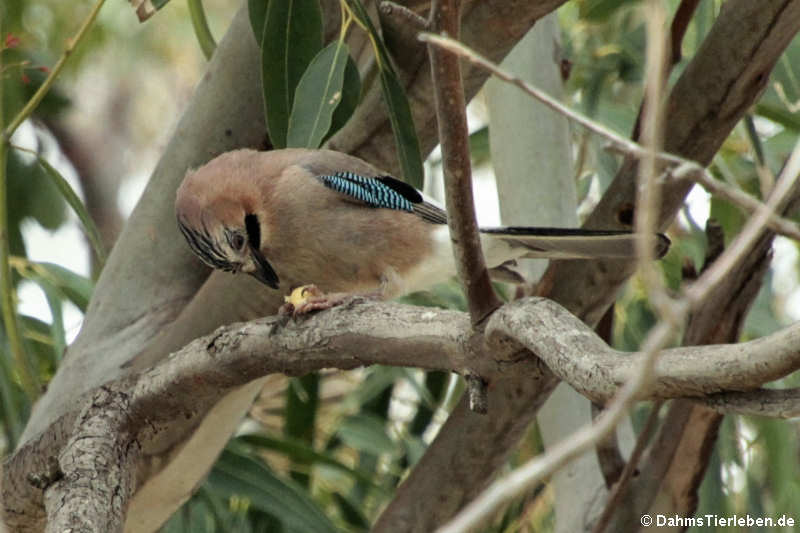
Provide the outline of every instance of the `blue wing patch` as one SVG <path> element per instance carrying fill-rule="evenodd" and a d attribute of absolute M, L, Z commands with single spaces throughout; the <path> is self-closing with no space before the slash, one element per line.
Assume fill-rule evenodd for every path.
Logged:
<path fill-rule="evenodd" d="M 392 209 L 410 212 L 414 212 L 413 201 L 421 201 L 421 197 L 417 191 L 411 187 L 407 186 L 416 195 L 410 199 L 406 197 L 398 187 L 392 183 L 388 184 L 383 180 L 394 179 L 387 177 L 366 177 L 350 172 L 345 171 L 318 177 L 325 186 L 358 200 L 371 207 Z"/>

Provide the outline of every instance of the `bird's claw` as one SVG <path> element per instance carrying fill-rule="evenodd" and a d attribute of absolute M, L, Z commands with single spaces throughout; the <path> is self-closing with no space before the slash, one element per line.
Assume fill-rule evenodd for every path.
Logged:
<path fill-rule="evenodd" d="M 297 287 L 293 290 L 289 296 L 284 297 L 285 302 L 279 310 L 279 314 L 296 316 L 330 308 L 339 305 L 344 302 L 347 294 L 343 293 L 324 294 L 315 284 L 310 284 Z"/>

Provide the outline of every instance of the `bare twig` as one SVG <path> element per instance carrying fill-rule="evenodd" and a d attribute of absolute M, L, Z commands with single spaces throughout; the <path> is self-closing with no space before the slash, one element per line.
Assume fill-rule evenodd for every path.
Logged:
<path fill-rule="evenodd" d="M 23 343 L 20 326 L 15 307 L 15 290 L 13 281 L 11 277 L 10 258 L 8 185 L 7 172 L 7 162 L 10 134 L 0 136 L 0 313 L 10 352 L 19 375 L 22 387 L 31 403 L 40 396 L 40 386 L 38 376 Z M 2 50 L 0 50 L 0 128 L 4 122 L 4 96 L 2 88 L 4 75 L 2 60 Z M 0 17 L 0 36 L 2 33 L 4 20 Z M 18 425 L 14 420 L 13 425 Z"/>
<path fill-rule="evenodd" d="M 680 61 L 682 56 L 681 51 L 682 42 L 687 29 L 700 0 L 682 0 L 674 16 L 670 29 L 670 65 L 674 66 Z"/>
<path fill-rule="evenodd" d="M 499 78 L 516 86 L 541 102 L 592 132 L 605 138 L 611 142 L 611 149 L 617 152 L 641 158 L 647 155 L 647 149 L 639 143 L 623 137 L 602 125 L 571 109 L 529 83 L 509 73 L 468 47 L 455 40 L 423 32 L 419 38 L 435 46 L 440 46 L 456 53 L 475 64 L 487 70 Z M 690 179 L 700 184 L 710 192 L 720 195 L 740 206 L 749 212 L 755 211 L 762 203 L 748 195 L 714 179 L 706 168 L 694 161 L 666 152 L 658 152 L 657 156 L 659 160 L 678 167 L 668 174 L 674 179 Z M 772 213 L 769 220 L 769 227 L 781 234 L 800 241 L 800 229 L 797 224 Z"/>
<path fill-rule="evenodd" d="M 13 134 L 26 118 L 30 116 L 50 89 L 77 45 L 81 42 L 96 18 L 105 0 L 97 0 L 89 14 L 82 24 L 75 36 L 68 41 L 62 55 L 53 67 L 45 80 L 3 131 L 2 136 L 3 140 L 8 141 Z"/>
<path fill-rule="evenodd" d="M 638 157 L 643 157 L 647 155 L 648 149 L 639 144 L 616 133 L 601 124 L 596 122 L 573 110 L 531 84 L 506 71 L 474 50 L 452 38 L 428 33 L 420 33 L 419 39 L 435 47 L 440 47 L 450 51 L 487 70 L 502 80 L 515 85 L 547 106 L 590 131 L 607 139 L 627 152 Z M 658 158 L 666 163 L 679 164 L 689 162 L 689 160 L 673 154 L 662 152 L 658 154 Z"/>
<path fill-rule="evenodd" d="M 663 93 L 665 85 L 665 62 L 667 58 L 668 50 L 663 26 L 667 17 L 662 3 L 657 0 L 650 0 L 646 7 L 648 14 L 646 18 L 647 40 L 646 67 L 645 77 L 646 81 L 644 101 L 642 107 L 643 115 L 642 143 L 648 149 L 639 166 L 635 224 L 637 235 L 637 243 L 638 269 L 643 278 L 651 300 L 661 320 L 678 321 L 678 317 L 670 316 L 675 309 L 670 305 L 670 298 L 665 289 L 660 272 L 655 265 L 654 254 L 661 186 L 657 179 L 660 171 L 659 152 L 663 143 L 663 118 L 664 112 Z"/>
<path fill-rule="evenodd" d="M 761 209 L 764 204 L 752 196 L 713 177 L 707 169 L 692 164 L 679 167 L 667 172 L 669 176 L 675 179 L 689 178 L 699 184 L 709 192 L 727 200 L 748 214 L 752 214 Z M 779 234 L 795 240 L 800 241 L 800 227 L 797 223 L 770 211 L 767 226 Z"/>
<path fill-rule="evenodd" d="M 798 143 L 767 204 L 752 217 L 732 247 L 685 292 L 681 301 L 673 302 L 665 298 L 657 304 L 662 318 L 651 331 L 643 344 L 645 352 L 637 363 L 633 374 L 613 399 L 608 408 L 593 425 L 587 426 L 563 442 L 537 457 L 502 479 L 495 482 L 480 496 L 466 507 L 450 522 L 439 530 L 440 533 L 452 533 L 473 530 L 494 513 L 498 508 L 554 471 L 593 446 L 613 430 L 637 395 L 653 382 L 657 354 L 668 342 L 687 315 L 693 305 L 699 304 L 704 296 L 710 292 L 754 241 L 766 225 L 769 215 L 785 200 L 800 169 L 800 143 Z M 653 13 L 663 13 L 659 2 L 650 2 L 648 19 L 648 37 L 659 39 L 655 28 L 663 22 Z M 644 149 L 645 162 L 650 157 L 652 169 L 651 181 L 655 179 L 656 158 L 667 161 L 676 156 L 663 157 L 652 150 Z M 663 50 L 659 54 L 648 54 L 649 72 L 661 72 Z M 447 40 L 446 47 L 463 45 Z M 511 77 L 510 81 L 527 85 L 522 81 Z M 652 87 L 660 87 L 659 83 L 652 83 Z M 643 149 L 636 143 L 636 151 Z M 655 45 L 649 41 L 649 49 Z"/>
<path fill-rule="evenodd" d="M 598 519 L 591 533 L 602 533 L 606 530 L 614 511 L 622 501 L 622 496 L 638 466 L 639 462 L 654 431 L 657 426 L 660 410 L 664 403 L 663 399 L 654 403 L 652 407 L 644 427 L 638 436 L 635 445 L 619 479 L 612 490 L 602 514 Z"/>
<path fill-rule="evenodd" d="M 437 117 L 442 153 L 448 221 L 459 276 L 464 286 L 471 318 L 474 324 L 478 324 L 502 304 L 492 288 L 481 248 L 472 191 L 469 145 L 465 102 L 458 55 L 431 45 L 429 49 L 434 87 Z M 433 30 L 458 39 L 460 22 L 460 0 L 439 0 L 432 3 L 430 24 Z"/>
<path fill-rule="evenodd" d="M 771 215 L 780 210 L 787 200 L 795 187 L 800 176 L 800 141 L 795 146 L 786 165 L 780 175 L 773 190 L 770 195 L 766 204 L 760 206 L 731 244 L 714 264 L 694 283 L 684 291 L 684 299 L 693 305 L 697 305 L 723 278 L 730 270 L 742 255 L 747 253 L 766 226 Z"/>

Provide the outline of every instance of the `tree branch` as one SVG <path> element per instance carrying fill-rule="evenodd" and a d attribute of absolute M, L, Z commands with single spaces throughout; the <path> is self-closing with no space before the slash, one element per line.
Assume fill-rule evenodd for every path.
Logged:
<path fill-rule="evenodd" d="M 501 304 L 492 287 L 481 248 L 473 198 L 468 135 L 465 101 L 458 56 L 450 52 L 431 46 L 429 50 L 439 135 L 442 153 L 448 221 L 459 277 L 464 287 L 472 323 L 477 325 Z M 459 35 L 461 0 L 435 0 L 431 5 L 430 26 L 435 31 L 457 39 Z"/>
<path fill-rule="evenodd" d="M 380 364 L 446 370 L 485 376 L 493 382 L 523 375 L 531 384 L 542 378 L 541 362 L 511 338 L 520 339 L 567 381 L 599 398 L 613 396 L 643 354 L 623 354 L 609 348 L 592 330 L 553 301 L 537 298 L 520 300 L 497 309 L 487 325 L 488 343 L 473 329 L 466 313 L 380 302 L 355 300 L 300 321 L 275 316 L 222 327 L 209 336 L 199 338 L 148 370 L 101 386 L 75 403 L 75 414 L 61 417 L 49 434 L 30 441 L 7 460 L 3 469 L 3 506 L 8 525 L 20 531 L 35 530 L 44 518 L 42 497 L 51 523 L 78 527 L 74 508 L 83 500 L 104 511 L 95 515 L 99 530 L 110 531 L 122 522 L 132 490 L 131 479 L 140 459 L 161 449 L 160 435 L 166 428 L 192 424 L 231 390 L 270 373 L 300 375 L 325 368 L 350 369 L 371 364 Z M 800 367 L 800 323 L 767 337 L 741 344 L 663 350 L 657 371 L 656 386 L 646 396 L 672 397 L 693 396 L 751 389 Z M 52 482 L 54 469 L 42 458 L 57 457 L 62 478 Z M 99 486 L 95 479 L 98 470 L 108 473 L 108 480 Z M 769 392 L 765 400 L 775 405 L 777 396 Z M 597 385 L 585 386 L 589 372 Z M 774 412 L 794 413 L 794 407 L 778 410 Z M 715 408 L 723 408 L 722 400 L 715 398 Z M 758 399 L 753 392 L 747 399 L 751 404 Z M 744 400 L 733 395 L 740 406 Z M 87 495 L 89 483 L 94 493 Z"/>
<path fill-rule="evenodd" d="M 770 0 L 756 4 L 746 0 L 728 0 L 699 50 L 670 91 L 665 122 L 665 150 L 707 165 L 744 112 L 760 94 L 769 72 L 800 27 L 800 0 Z M 454 411 L 416 468 L 403 483 L 375 526 L 374 531 L 431 531 L 474 497 L 500 467 L 559 380 L 547 372 L 535 382 L 513 377 L 494 384 L 489 391 L 492 417 L 472 417 L 463 401 Z M 552 261 L 539 286 L 539 293 L 554 299 L 589 324 L 594 324 L 603 315 L 632 270 L 632 264 L 615 261 Z M 625 228 L 624 217 L 634 203 L 636 163 L 627 160 L 584 226 L 590 228 Z M 664 184 L 658 227 L 665 228 L 682 204 L 692 184 L 685 180 Z M 438 505 L 414 506 L 417 501 L 436 501 Z"/>

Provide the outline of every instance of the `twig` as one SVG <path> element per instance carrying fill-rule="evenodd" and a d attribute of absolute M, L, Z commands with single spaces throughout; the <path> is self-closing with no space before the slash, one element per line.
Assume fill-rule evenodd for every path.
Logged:
<path fill-rule="evenodd" d="M 189 0 L 187 2 L 194 31 L 201 49 L 206 59 L 210 59 L 216 48 L 216 43 L 209 27 L 205 12 L 203 7 L 202 0 Z"/>
<path fill-rule="evenodd" d="M 700 0 L 683 0 L 676 11 L 670 27 L 669 57 L 665 56 L 662 65 L 663 70 L 660 76 L 663 89 L 669 74 L 674 66 L 680 61 L 682 42 L 689 23 Z M 646 95 L 642 100 L 637 115 L 632 132 L 631 137 L 634 141 L 638 141 L 640 136 L 641 123 L 649 101 Z"/>
<path fill-rule="evenodd" d="M 696 306 L 723 278 L 741 256 L 748 252 L 765 227 L 771 215 L 780 210 L 794 188 L 800 173 L 800 142 L 798 140 L 766 203 L 759 206 L 757 210 L 731 244 L 714 264 L 694 283 L 685 290 L 682 298 Z"/>
<path fill-rule="evenodd" d="M 589 130 L 609 140 L 612 144 L 612 150 L 628 155 L 643 157 L 647 155 L 647 149 L 638 143 L 621 136 L 602 125 L 569 108 L 523 80 L 514 76 L 459 42 L 452 39 L 428 33 L 423 33 L 418 37 L 429 44 L 450 50 L 473 63 L 489 71 L 499 78 L 516 86 L 546 105 Z M 655 154 L 659 160 L 678 166 L 682 170 L 670 172 L 674 179 L 687 178 L 699 183 L 710 192 L 720 195 L 750 212 L 754 212 L 762 203 L 748 195 L 714 179 L 706 168 L 694 161 L 662 151 Z M 769 213 L 769 227 L 778 233 L 800 241 L 800 226 L 773 213 Z"/>
<path fill-rule="evenodd" d="M 686 31 L 700 0 L 682 0 L 674 16 L 670 29 L 670 65 L 673 66 L 680 62 L 682 56 L 681 51 L 682 44 Z"/>
<path fill-rule="evenodd" d="M 1 140 L 7 142 L 22 122 L 32 114 L 54 83 L 73 51 L 86 35 L 87 31 L 92 25 L 98 14 L 105 0 L 98 0 L 74 37 L 68 41 L 64 51 L 59 59 L 52 68 L 48 76 L 38 89 L 25 105 L 3 131 Z"/>
<path fill-rule="evenodd" d="M 614 511 L 619 505 L 625 489 L 637 468 L 642 455 L 656 427 L 660 411 L 664 403 L 664 400 L 658 400 L 653 404 L 645 425 L 641 432 L 638 436 L 635 445 L 618 481 L 614 486 L 609 497 L 603 512 L 595 524 L 592 533 L 602 533 L 606 530 Z"/>
<path fill-rule="evenodd" d="M 37 375 L 22 342 L 22 337 L 15 308 L 15 294 L 13 282 L 11 278 L 8 206 L 7 187 L 7 173 L 8 138 L 0 138 L 0 307 L 2 314 L 2 319 L 12 357 L 16 363 L 16 368 L 19 373 L 22 386 L 31 403 L 40 395 L 40 387 Z M 2 51 L 0 51 L 0 126 L 4 122 L 3 93 L 2 89 L 3 79 Z M 0 35 L 2 35 L 2 17 L 0 17 Z"/>
<path fill-rule="evenodd" d="M 679 319 L 669 315 L 673 310 L 660 273 L 656 268 L 654 255 L 661 187 L 658 178 L 660 165 L 658 159 L 658 154 L 663 143 L 663 119 L 664 113 L 663 92 L 665 85 L 665 63 L 668 51 L 664 30 L 666 15 L 662 3 L 657 0 L 650 0 L 646 7 L 648 14 L 646 18 L 647 41 L 645 78 L 646 82 L 644 101 L 642 105 L 642 144 L 648 148 L 638 168 L 639 172 L 636 205 L 635 227 L 637 234 L 637 247 L 638 267 L 652 302 L 660 319 L 670 321 Z"/>
<path fill-rule="evenodd" d="M 458 55 L 431 45 L 429 49 L 435 97 L 436 111 L 442 154 L 449 228 L 459 275 L 465 288 L 472 324 L 478 324 L 502 304 L 492 288 L 481 248 L 472 193 L 470 159 L 464 95 Z M 430 24 L 434 30 L 457 38 L 460 24 L 460 0 L 439 0 L 432 3 Z"/>
<path fill-rule="evenodd" d="M 764 207 L 764 204 L 752 196 L 713 177 L 708 170 L 697 165 L 692 164 L 681 166 L 667 171 L 667 175 L 674 179 L 689 179 L 700 185 L 709 192 L 727 200 L 747 213 L 751 215 Z M 795 240 L 800 241 L 800 226 L 796 223 L 769 210 L 766 226 L 779 234 Z"/>
<path fill-rule="evenodd" d="M 437 120 L 442 153 L 448 223 L 459 277 L 464 287 L 472 324 L 477 326 L 502 304 L 492 287 L 482 251 L 476 218 L 471 179 L 471 164 L 466 116 L 466 105 L 458 55 L 429 46 Z M 436 0 L 432 5 L 429 24 L 434 31 L 459 37 L 461 0 Z M 471 408 L 474 412 L 485 413 L 488 408 L 488 395 L 486 385 L 478 375 L 467 381 Z"/>
<path fill-rule="evenodd" d="M 496 511 L 499 507 L 593 446 L 611 432 L 640 392 L 652 383 L 658 354 L 667 344 L 689 312 L 692 304 L 697 304 L 733 266 L 735 262 L 753 242 L 767 222 L 769 211 L 780 205 L 791 189 L 790 184 L 800 169 L 800 143 L 798 143 L 767 205 L 753 216 L 737 239 L 739 246 L 731 246 L 710 269 L 703 274 L 685 293 L 681 300 L 673 302 L 666 298 L 657 303 L 662 318 L 650 332 L 644 342 L 644 354 L 638 362 L 633 374 L 595 423 L 585 427 L 543 454 L 530 461 L 504 478 L 495 482 L 438 532 L 453 533 L 474 530 Z M 659 2 L 652 2 L 648 7 L 648 51 L 648 72 L 652 76 L 661 70 L 663 51 L 654 49 L 660 45 L 656 28 L 664 21 L 653 13 L 663 13 Z M 644 150 L 645 162 L 649 159 L 651 170 L 650 181 L 654 180 L 658 155 L 654 149 L 643 149 L 636 143 L 636 151 Z M 659 83 L 648 79 L 649 87 L 660 87 Z M 651 94 L 652 102 L 660 103 L 656 96 Z M 655 138 L 655 129 L 649 129 L 649 135 Z"/>
<path fill-rule="evenodd" d="M 784 201 L 800 171 L 800 142 L 798 142 L 773 191 L 767 204 L 753 216 L 731 246 L 724 252 L 711 268 L 707 269 L 685 292 L 680 300 L 666 304 L 674 307 L 664 314 L 672 319 L 659 321 L 648 335 L 631 377 L 619 391 L 606 410 L 596 421 L 594 425 L 586 426 L 542 455 L 532 460 L 502 479 L 495 482 L 475 500 L 461 511 L 452 521 L 440 529 L 438 533 L 453 533 L 471 530 L 494 513 L 498 508 L 554 471 L 592 447 L 614 429 L 630 405 L 651 381 L 657 353 L 669 342 L 680 324 L 678 318 L 686 317 L 692 307 L 698 305 L 730 270 L 748 249 L 765 226 L 770 209 L 774 209 Z M 544 350 L 533 351 L 546 358 Z M 530 339 L 522 343 L 529 347 Z M 552 365 L 548 365 L 552 370 L 557 371 Z M 491 324 L 487 333 L 491 334 Z M 599 374 L 593 373 L 594 379 Z"/>
<path fill-rule="evenodd" d="M 629 153 L 638 157 L 643 157 L 647 155 L 648 149 L 637 143 L 618 134 L 598 123 L 571 109 L 536 87 L 506 71 L 467 46 L 454 39 L 430 33 L 420 33 L 419 39 L 433 46 L 444 48 L 487 70 L 499 78 L 518 87 L 547 106 L 587 129 L 609 140 Z M 660 160 L 677 165 L 688 162 L 689 160 L 676 155 L 660 151 L 657 155 Z"/>
<path fill-rule="evenodd" d="M 459 533 L 474 530 L 494 513 L 499 507 L 533 486 L 545 477 L 593 447 L 603 438 L 612 431 L 626 414 L 629 405 L 637 396 L 642 387 L 649 382 L 656 354 L 668 343 L 672 336 L 672 327 L 662 321 L 650 333 L 646 341 L 645 354 L 638 364 L 635 373 L 609 405 L 608 409 L 599 416 L 594 424 L 585 426 L 542 454 L 492 484 L 476 499 L 455 516 L 453 520 L 438 530 L 437 533 Z"/>

